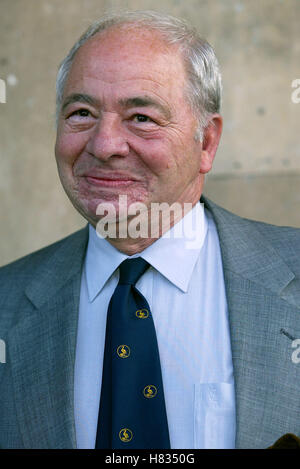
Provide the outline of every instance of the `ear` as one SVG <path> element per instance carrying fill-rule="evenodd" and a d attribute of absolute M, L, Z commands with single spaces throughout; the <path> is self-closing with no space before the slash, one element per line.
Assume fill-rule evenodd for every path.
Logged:
<path fill-rule="evenodd" d="M 204 133 L 202 143 L 202 148 L 200 164 L 200 173 L 204 174 L 209 172 L 212 168 L 214 157 L 216 153 L 222 132 L 223 122 L 221 115 L 217 114 L 213 114 L 210 119 L 208 124 L 204 130 Z"/>

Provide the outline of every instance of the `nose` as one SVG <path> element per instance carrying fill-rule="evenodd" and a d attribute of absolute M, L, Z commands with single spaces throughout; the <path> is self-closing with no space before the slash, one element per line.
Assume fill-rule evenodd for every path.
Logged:
<path fill-rule="evenodd" d="M 88 142 L 86 149 L 89 153 L 101 160 L 107 160 L 113 156 L 122 157 L 127 156 L 129 152 L 129 146 L 126 139 L 125 130 L 122 126 L 122 123 L 118 115 L 114 113 L 103 113 L 96 126 L 93 130 L 93 132 Z"/>

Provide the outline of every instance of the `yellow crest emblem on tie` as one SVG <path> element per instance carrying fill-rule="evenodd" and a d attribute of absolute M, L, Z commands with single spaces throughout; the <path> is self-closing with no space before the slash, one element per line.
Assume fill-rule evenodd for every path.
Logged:
<path fill-rule="evenodd" d="M 131 430 L 127 428 L 122 428 L 119 433 L 119 437 L 121 441 L 126 443 L 131 441 L 133 436 L 133 434 Z"/>
<path fill-rule="evenodd" d="M 125 358 L 129 357 L 130 353 L 130 349 L 129 346 L 125 345 L 120 345 L 117 349 L 117 353 L 120 358 Z"/>
<path fill-rule="evenodd" d="M 149 316 L 149 311 L 146 309 L 139 309 L 141 310 L 137 310 L 136 313 L 135 313 L 138 318 L 148 318 Z"/>
<path fill-rule="evenodd" d="M 143 393 L 146 398 L 152 398 L 156 396 L 157 392 L 157 388 L 153 385 L 148 385 L 144 388 Z"/>

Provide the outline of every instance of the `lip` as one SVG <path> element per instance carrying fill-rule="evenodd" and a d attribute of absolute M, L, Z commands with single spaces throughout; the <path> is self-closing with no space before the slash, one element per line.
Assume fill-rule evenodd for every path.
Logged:
<path fill-rule="evenodd" d="M 90 184 L 99 186 L 104 187 L 120 187 L 132 184 L 132 183 L 136 182 L 136 179 L 126 175 L 116 173 L 112 174 L 105 175 L 101 174 L 97 174 L 91 173 L 93 174 L 86 174 L 83 176 L 88 183 Z"/>

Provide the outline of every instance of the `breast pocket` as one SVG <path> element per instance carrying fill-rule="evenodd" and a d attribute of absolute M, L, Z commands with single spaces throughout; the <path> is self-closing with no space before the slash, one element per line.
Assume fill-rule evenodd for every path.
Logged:
<path fill-rule="evenodd" d="M 233 383 L 197 383 L 195 387 L 194 416 L 194 448 L 205 449 L 231 449 L 235 447 L 236 420 L 235 411 L 235 396 Z"/>

